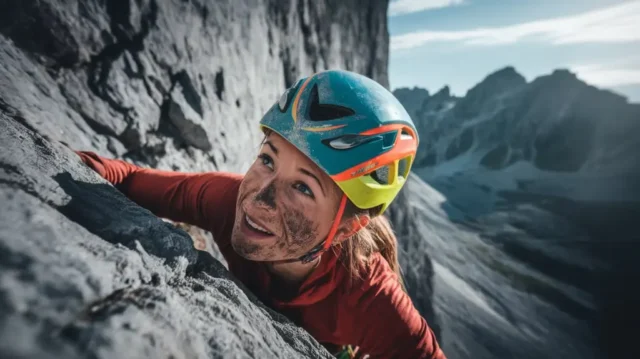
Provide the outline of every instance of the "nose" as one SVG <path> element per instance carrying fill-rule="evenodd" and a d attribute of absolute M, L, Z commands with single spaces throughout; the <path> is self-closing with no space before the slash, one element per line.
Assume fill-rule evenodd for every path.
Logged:
<path fill-rule="evenodd" d="M 276 188 L 273 181 L 269 181 L 256 195 L 254 198 L 254 202 L 256 205 L 265 207 L 269 209 L 276 209 L 276 202 L 275 200 L 276 196 Z"/>

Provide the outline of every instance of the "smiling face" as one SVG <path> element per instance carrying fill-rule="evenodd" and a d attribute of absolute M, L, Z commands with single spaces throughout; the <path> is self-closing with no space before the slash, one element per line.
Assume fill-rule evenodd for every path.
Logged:
<path fill-rule="evenodd" d="M 236 252 L 245 258 L 256 261 L 273 261 L 297 258 L 305 254 L 324 239 L 328 234 L 337 212 L 341 196 L 341 192 L 329 176 L 296 148 L 276 133 L 269 133 L 256 160 L 246 174 L 240 187 L 236 211 L 236 215 L 231 243 Z"/>

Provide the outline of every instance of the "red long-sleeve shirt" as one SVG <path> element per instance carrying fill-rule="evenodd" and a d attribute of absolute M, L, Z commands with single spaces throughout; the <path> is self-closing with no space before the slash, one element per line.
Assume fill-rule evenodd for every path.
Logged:
<path fill-rule="evenodd" d="M 378 253 L 373 256 L 370 267 L 361 284 L 349 287 L 348 274 L 344 266 L 337 264 L 337 256 L 331 251 L 324 254 L 318 267 L 304 282 L 293 299 L 285 301 L 277 300 L 269 294 L 270 286 L 270 274 L 261 263 L 247 260 L 235 253 L 230 242 L 234 220 L 237 196 L 242 175 L 220 172 L 198 173 L 181 173 L 142 168 L 123 161 L 103 158 L 91 152 L 78 152 L 83 161 L 135 202 L 158 216 L 195 225 L 211 232 L 232 273 L 265 303 L 284 314 L 306 330 L 317 340 L 329 348 L 349 344 L 360 347 L 359 353 L 370 354 L 370 358 L 399 358 L 446 359 L 433 333 L 401 287 L 394 272 Z"/>

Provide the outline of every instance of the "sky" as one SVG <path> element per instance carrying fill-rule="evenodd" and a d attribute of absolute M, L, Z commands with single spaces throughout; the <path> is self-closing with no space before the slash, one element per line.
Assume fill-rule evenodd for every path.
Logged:
<path fill-rule="evenodd" d="M 391 89 L 416 86 L 425 88 L 434 93 L 447 84 L 454 95 L 461 96 L 490 73 L 507 66 L 512 66 L 529 81 L 560 68 L 569 69 L 586 82 L 601 88 L 606 88 L 625 96 L 632 102 L 640 103 L 640 0 L 391 0 L 389 7 L 390 56 L 389 71 Z"/>

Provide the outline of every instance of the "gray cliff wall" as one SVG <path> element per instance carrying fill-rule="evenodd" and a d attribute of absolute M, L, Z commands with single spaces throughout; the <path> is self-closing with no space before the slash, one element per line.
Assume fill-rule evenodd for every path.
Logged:
<path fill-rule="evenodd" d="M 340 68 L 362 73 L 387 86 L 388 36 L 386 18 L 387 1 L 348 0 L 344 1 L 276 0 L 181 1 L 177 0 L 0 1 L 0 96 L 21 113 L 31 126 L 54 139 L 68 142 L 72 148 L 94 150 L 103 155 L 116 156 L 160 168 L 183 170 L 242 170 L 247 166 L 261 136 L 256 125 L 262 115 L 277 99 L 283 90 L 298 78 L 328 68 Z"/>
<path fill-rule="evenodd" d="M 0 199 L 2 206 L 0 231 L 0 358 L 319 358 L 331 357 L 311 336 L 279 314 L 268 309 L 231 277 L 223 266 L 206 253 L 195 250 L 187 233 L 159 219 L 126 198 L 79 161 L 78 157 L 65 147 L 48 141 L 21 123 L 20 117 L 0 101 L 0 142 L 4 145 L 0 157 Z"/>
<path fill-rule="evenodd" d="M 188 234 L 134 204 L 80 163 L 70 150 L 57 143 L 64 140 L 73 149 L 88 150 L 158 168 L 188 171 L 226 170 L 242 172 L 251 162 L 261 138 L 256 125 L 263 112 L 278 98 L 281 92 L 299 77 L 328 68 L 340 68 L 359 72 L 387 85 L 388 34 L 386 24 L 387 1 L 280 1 L 234 0 L 214 2 L 166 0 L 0 1 L 0 180 L 0 307 L 0 354 L 10 358 L 97 358 L 170 357 L 314 358 L 330 356 L 311 336 L 259 302 L 227 273 L 223 266 L 206 253 L 196 251 Z"/>

